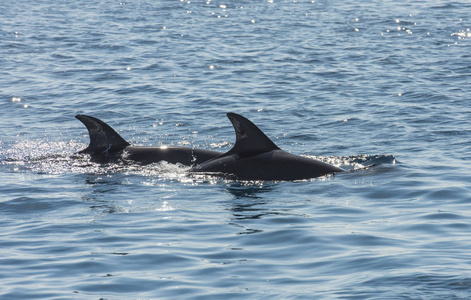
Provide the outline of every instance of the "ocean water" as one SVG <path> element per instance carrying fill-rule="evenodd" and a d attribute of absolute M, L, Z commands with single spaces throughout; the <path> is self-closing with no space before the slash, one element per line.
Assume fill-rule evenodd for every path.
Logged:
<path fill-rule="evenodd" d="M 467 1 L 303 1 L 137 0 L 65 1 L 24 0 L 0 4 L 0 241 L 0 299 L 470 299 L 471 293 L 471 4 Z M 228 151 L 236 139 L 226 112 L 237 112 L 252 120 L 283 150 L 326 161 L 349 170 L 342 174 L 298 182 L 240 182 L 188 175 L 182 166 L 161 163 L 148 166 L 99 165 L 73 153 L 88 146 L 87 129 L 73 117 L 80 112 L 103 119 L 134 145 L 178 145 Z"/>

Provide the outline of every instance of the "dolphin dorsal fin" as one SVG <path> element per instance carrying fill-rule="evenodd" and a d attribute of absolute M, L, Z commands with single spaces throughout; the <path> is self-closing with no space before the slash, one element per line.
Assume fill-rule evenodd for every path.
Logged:
<path fill-rule="evenodd" d="M 125 148 L 130 145 L 130 144 L 123 139 L 116 131 L 107 124 L 100 120 L 96 118 L 90 116 L 84 115 L 76 115 L 75 117 L 83 123 L 86 127 L 89 133 L 90 137 L 90 142 L 89 146 L 85 149 L 78 153 L 96 154 L 94 155 L 102 154 L 106 154 L 119 151 Z"/>
<path fill-rule="evenodd" d="M 227 116 L 232 123 L 236 134 L 236 142 L 234 146 L 227 154 L 251 154 L 267 152 L 273 150 L 279 150 L 280 148 L 273 143 L 256 125 L 249 120 L 242 116 L 234 113 L 228 113 Z"/>

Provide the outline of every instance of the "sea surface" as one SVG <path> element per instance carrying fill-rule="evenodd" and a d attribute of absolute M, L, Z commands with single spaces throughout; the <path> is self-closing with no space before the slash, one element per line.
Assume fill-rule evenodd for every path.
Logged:
<path fill-rule="evenodd" d="M 471 1 L 449 1 L 354 1 L 318 0 L 308 1 L 132 0 L 64 1 L 2 1 L 0 13 L 0 299 L 470 299 L 471 292 Z M 226 112 L 239 113 L 256 123 L 280 148 L 292 153 L 318 159 L 348 170 L 340 174 L 296 182 L 242 182 L 190 175 L 185 167 L 164 162 L 145 166 L 92 162 L 87 156 L 74 154 L 89 145 L 88 131 L 74 116 L 84 113 L 104 120 L 133 145 L 156 146 L 164 145 L 197 147 L 224 152 L 232 148 L 236 137 Z"/>

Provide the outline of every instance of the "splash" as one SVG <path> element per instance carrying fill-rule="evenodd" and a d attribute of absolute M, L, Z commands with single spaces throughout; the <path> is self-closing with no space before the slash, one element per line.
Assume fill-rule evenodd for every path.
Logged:
<path fill-rule="evenodd" d="M 52 175 L 76 173 L 81 174 L 93 174 L 97 175 L 119 173 L 131 174 L 145 176 L 164 176 L 170 179 L 182 177 L 188 167 L 178 164 L 170 164 L 166 162 L 161 162 L 143 166 L 129 161 L 124 158 L 112 162 L 102 163 L 91 161 L 89 155 L 75 153 L 80 149 L 84 149 L 84 144 L 73 141 L 65 142 L 46 142 L 42 140 L 24 141 L 18 142 L 10 147 L 0 144 L 0 165 L 12 172 L 34 172 L 40 174 L 48 174 Z"/>
<path fill-rule="evenodd" d="M 88 155 L 76 154 L 78 150 L 84 148 L 84 144 L 75 141 L 61 142 L 48 142 L 41 140 L 33 141 L 20 141 L 10 147 L 0 143 L 0 165 L 12 172 L 31 172 L 54 175 L 61 174 L 92 174 L 96 175 L 111 174 L 126 174 L 147 177 L 154 177 L 164 180 L 173 180 L 187 184 L 214 184 L 235 182 L 234 180 L 221 178 L 207 174 L 188 174 L 189 167 L 178 164 L 172 164 L 164 161 L 147 165 L 140 165 L 128 160 L 124 157 L 113 162 L 101 163 L 92 161 Z M 347 171 L 354 171 L 373 167 L 382 164 L 396 164 L 396 158 L 392 155 L 382 154 L 374 155 L 332 156 L 306 156 L 342 168 Z M 245 183 L 251 185 L 264 185 L 259 180 Z M 333 176 L 323 176 L 323 181 Z"/>
<path fill-rule="evenodd" d="M 372 167 L 381 164 L 396 164 L 396 158 L 392 155 L 384 154 L 380 154 L 370 155 L 362 154 L 364 155 L 342 156 L 333 156 L 329 157 L 315 156 L 306 156 L 341 168 L 348 171 L 353 171 Z"/>

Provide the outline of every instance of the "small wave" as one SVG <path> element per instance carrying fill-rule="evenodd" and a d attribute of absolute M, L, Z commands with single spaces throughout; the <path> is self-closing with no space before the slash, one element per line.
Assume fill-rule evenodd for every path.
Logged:
<path fill-rule="evenodd" d="M 381 164 L 395 164 L 397 161 L 394 155 L 383 154 L 369 155 L 361 154 L 363 155 L 341 156 L 333 156 L 329 157 L 317 156 L 306 156 L 308 157 L 331 164 L 335 166 L 340 167 L 348 171 L 358 170 L 367 168 Z"/>

